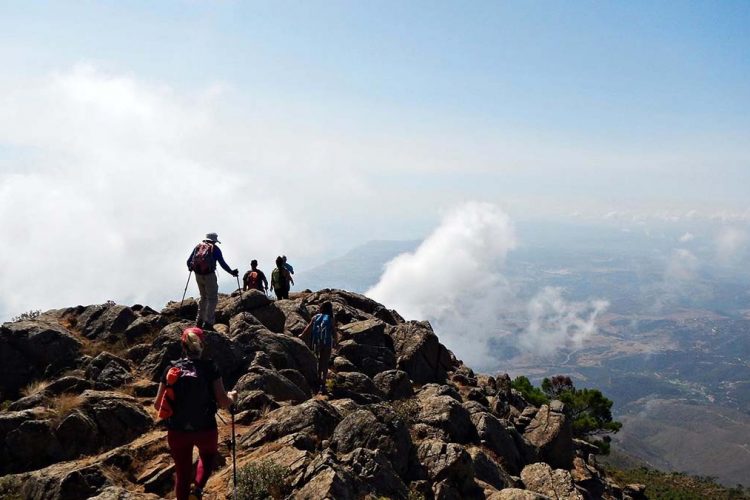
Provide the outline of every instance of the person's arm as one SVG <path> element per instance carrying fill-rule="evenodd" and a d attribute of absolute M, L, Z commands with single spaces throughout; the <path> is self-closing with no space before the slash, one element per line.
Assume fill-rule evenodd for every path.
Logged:
<path fill-rule="evenodd" d="M 250 289 L 249 282 L 249 275 L 250 271 L 248 271 L 243 277 L 243 291 L 246 291 Z"/>
<path fill-rule="evenodd" d="M 219 407 L 227 409 L 233 404 L 237 402 L 237 391 L 232 391 L 226 392 L 226 391 L 223 385 L 223 381 L 221 377 L 220 377 L 213 381 L 213 388 L 215 399 Z"/>
<path fill-rule="evenodd" d="M 265 291 L 268 291 L 268 283 L 267 279 L 265 275 L 262 271 L 259 271 L 260 275 L 260 279 Z"/>
<path fill-rule="evenodd" d="M 161 409 L 161 404 L 166 387 L 164 383 L 163 382 L 159 384 L 159 386 L 158 391 L 153 403 L 154 407 L 157 411 Z"/>
<path fill-rule="evenodd" d="M 231 269 L 224 260 L 222 252 L 218 246 L 214 244 L 213 249 L 213 255 L 215 259 L 221 266 L 226 272 L 233 276 L 238 276 L 238 269 Z"/>
<path fill-rule="evenodd" d="M 286 276 L 288 280 L 291 285 L 294 285 L 294 281 L 292 277 L 290 272 L 287 269 L 286 272 Z"/>

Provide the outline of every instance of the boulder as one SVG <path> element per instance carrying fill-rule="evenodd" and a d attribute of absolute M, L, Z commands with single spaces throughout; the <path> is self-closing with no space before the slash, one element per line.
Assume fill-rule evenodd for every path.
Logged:
<path fill-rule="evenodd" d="M 307 325 L 311 317 L 306 308 L 301 306 L 301 301 L 279 301 L 275 304 L 283 313 L 285 317 L 285 321 L 283 329 L 284 332 L 288 332 L 295 336 L 300 335 Z"/>
<path fill-rule="evenodd" d="M 360 404 L 367 404 L 385 401 L 385 397 L 375 385 L 371 378 L 362 373 L 356 372 L 336 373 L 333 379 L 333 387 L 331 391 L 331 396 L 335 398 L 348 398 Z"/>
<path fill-rule="evenodd" d="M 373 380 L 376 386 L 385 396 L 390 401 L 413 397 L 413 391 L 412 384 L 406 372 L 399 370 L 389 370 L 376 374 Z"/>
<path fill-rule="evenodd" d="M 129 363 L 125 360 L 108 352 L 102 352 L 90 361 L 85 373 L 86 378 L 94 382 L 97 388 L 111 388 L 118 387 L 132 381 L 131 369 Z"/>
<path fill-rule="evenodd" d="M 393 351 L 383 347 L 357 343 L 353 340 L 348 340 L 341 342 L 338 348 L 338 355 L 348 360 L 360 371 L 371 377 L 388 370 L 392 370 L 396 368 L 396 359 Z"/>
<path fill-rule="evenodd" d="M 406 425 L 391 408 L 385 405 L 373 405 L 354 411 L 345 417 L 336 427 L 330 441 L 330 446 L 338 453 L 349 453 L 358 448 L 363 448 L 371 450 L 380 450 L 391 463 L 393 468 L 399 476 L 405 477 L 409 464 L 409 459 L 412 449 L 411 439 Z"/>
<path fill-rule="evenodd" d="M 65 452 L 50 426 L 50 420 L 28 420 L 21 422 L 19 426 L 6 434 L 2 444 L 2 452 L 3 458 L 0 472 L 22 472 L 36 469 L 65 458 Z"/>
<path fill-rule="evenodd" d="M 88 380 L 77 376 L 65 376 L 51 382 L 45 389 L 45 391 L 53 395 L 58 395 L 64 393 L 80 394 L 86 390 L 93 388 L 93 384 Z"/>
<path fill-rule="evenodd" d="M 105 487 L 112 485 L 111 479 L 105 473 L 100 463 L 84 466 L 79 466 L 64 464 L 60 464 L 33 473 L 27 477 L 21 491 L 25 499 L 32 500 L 73 500 L 96 497 Z"/>
<path fill-rule="evenodd" d="M 309 397 L 309 393 L 305 394 L 299 387 L 290 380 L 276 371 L 259 366 L 253 366 L 248 371 L 248 373 L 242 376 L 234 387 L 234 390 L 238 391 L 240 398 L 244 397 L 249 391 L 260 390 L 266 392 L 270 397 L 276 401 L 289 401 L 297 403 L 303 401 Z"/>
<path fill-rule="evenodd" d="M 77 326 L 82 335 L 90 339 L 95 339 L 107 341 L 115 341 L 124 337 L 124 333 L 131 324 L 138 318 L 131 308 L 126 306 L 105 304 L 106 305 L 98 305 L 88 306 L 78 318 Z"/>
<path fill-rule="evenodd" d="M 447 378 L 447 373 L 456 367 L 457 363 L 450 352 L 440 343 L 428 322 L 407 321 L 389 329 L 388 333 L 392 337 L 397 358 L 398 368 L 407 372 L 412 380 L 416 383 L 427 383 L 431 382 L 444 383 Z"/>
<path fill-rule="evenodd" d="M 133 343 L 138 341 L 143 338 L 151 336 L 169 324 L 169 320 L 167 317 L 157 314 L 151 314 L 153 315 L 140 316 L 131 323 L 124 332 L 124 336 L 129 343 Z"/>
<path fill-rule="evenodd" d="M 279 374 L 285 377 L 294 383 L 305 395 L 306 399 L 312 396 L 312 390 L 305 377 L 297 370 L 289 368 L 278 370 Z"/>
<path fill-rule="evenodd" d="M 539 460 L 547 463 L 554 468 L 571 469 L 574 456 L 574 452 L 571 423 L 564 414 L 562 402 L 552 401 L 550 405 L 544 405 L 537 411 L 535 416 L 525 429 L 523 436 L 530 444 L 538 450 Z"/>
<path fill-rule="evenodd" d="M 429 399 L 438 396 L 449 396 L 461 404 L 462 399 L 455 387 L 446 384 L 442 385 L 431 383 L 423 385 L 417 395 L 418 399 Z"/>
<path fill-rule="evenodd" d="M 279 404 L 268 396 L 263 390 L 253 390 L 252 391 L 246 392 L 239 395 L 237 406 L 239 411 L 254 410 L 258 410 L 262 412 L 275 409 L 279 407 Z"/>
<path fill-rule="evenodd" d="M 359 479 L 360 487 L 360 498 L 366 494 L 378 498 L 401 499 L 407 500 L 409 490 L 394 470 L 391 463 L 382 451 L 362 448 L 357 448 L 340 458 L 341 462 Z"/>
<path fill-rule="evenodd" d="M 226 297 L 217 304 L 216 315 L 216 322 L 227 324 L 231 318 L 243 312 L 251 312 L 271 304 L 271 299 L 267 297 L 265 293 L 258 290 L 249 290 L 244 292 L 240 295 Z"/>
<path fill-rule="evenodd" d="M 418 399 L 420 408 L 417 419 L 420 422 L 445 431 L 449 437 L 451 441 L 459 443 L 467 443 L 476 438 L 476 431 L 467 410 L 458 402 L 454 399 L 448 396 L 437 396 L 430 398 L 422 398 Z"/>
<path fill-rule="evenodd" d="M 311 386 L 317 382 L 317 358 L 300 339 L 282 334 L 273 333 L 262 326 L 246 317 L 239 315 L 230 321 L 230 336 L 237 345 L 249 359 L 253 358 L 256 352 L 263 352 L 267 354 L 274 368 L 278 370 L 285 369 L 294 369 L 300 372 Z"/>
<path fill-rule="evenodd" d="M 354 475 L 342 467 L 325 466 L 315 471 L 316 474 L 307 480 L 302 488 L 301 488 L 292 496 L 296 500 L 342 499 L 357 498 L 357 493 L 360 488 L 359 482 Z"/>
<path fill-rule="evenodd" d="M 81 455 L 95 453 L 103 443 L 102 437 L 99 433 L 97 423 L 84 411 L 76 409 L 62 419 L 62 420 L 55 430 L 55 434 L 65 451 L 67 457 L 72 458 L 76 458 Z M 81 439 L 81 436 L 86 436 L 86 439 Z"/>
<path fill-rule="evenodd" d="M 472 459 L 475 478 L 484 482 L 499 490 L 515 486 L 515 482 L 509 474 L 494 460 L 484 451 L 480 448 L 475 446 L 467 450 Z"/>
<path fill-rule="evenodd" d="M 384 348 L 394 352 L 394 347 L 393 340 L 385 333 L 386 329 L 386 323 L 377 319 L 372 318 L 366 320 L 350 323 L 340 327 L 338 330 L 342 341 L 350 340 L 358 344 Z"/>
<path fill-rule="evenodd" d="M 74 367 L 80 354 L 81 344 L 69 331 L 57 325 L 32 320 L 6 323 L 0 327 L 0 395 L 6 399 L 16 399 L 20 389 L 35 379 L 51 378 L 66 369 Z"/>
<path fill-rule="evenodd" d="M 153 420 L 149 414 L 145 412 L 135 398 L 116 392 L 87 390 L 81 396 L 82 400 L 79 410 L 96 423 L 97 433 L 103 446 L 109 448 L 121 445 L 134 439 L 151 429 L 153 425 Z M 62 439 L 67 439 L 61 434 L 57 434 Z"/>
<path fill-rule="evenodd" d="M 493 493 L 487 497 L 487 500 L 554 500 L 550 497 L 528 490 L 517 488 L 507 488 Z"/>
<path fill-rule="evenodd" d="M 474 471 L 471 457 L 462 445 L 455 443 L 447 443 L 435 440 L 424 440 L 417 448 L 417 456 L 427 475 L 435 483 L 446 480 L 462 488 L 472 481 L 474 477 Z"/>
<path fill-rule="evenodd" d="M 103 488 L 99 494 L 95 496 L 89 497 L 89 500 L 158 500 L 163 498 L 155 494 L 138 492 L 133 492 L 119 486 L 110 486 Z"/>
<path fill-rule="evenodd" d="M 267 442 L 274 441 L 282 437 L 295 433 L 304 432 L 316 438 L 319 442 L 329 438 L 340 420 L 340 416 L 334 407 L 322 400 L 310 399 L 296 406 L 284 407 L 279 408 L 269 413 L 264 420 L 255 423 L 239 440 L 240 444 L 247 448 L 253 448 Z"/>
<path fill-rule="evenodd" d="M 481 442 L 502 459 L 502 463 L 509 472 L 513 474 L 518 474 L 523 466 L 521 454 L 516 445 L 514 434 L 517 434 L 513 427 L 511 431 L 505 427 L 502 422 L 475 402 L 470 402 L 463 405 L 469 411 L 471 420 L 477 432 L 477 435 Z"/>
<path fill-rule="evenodd" d="M 576 490 L 570 472 L 562 469 L 552 469 L 547 463 L 536 463 L 525 466 L 521 474 L 521 480 L 527 489 L 560 500 L 584 500 L 583 495 Z"/>

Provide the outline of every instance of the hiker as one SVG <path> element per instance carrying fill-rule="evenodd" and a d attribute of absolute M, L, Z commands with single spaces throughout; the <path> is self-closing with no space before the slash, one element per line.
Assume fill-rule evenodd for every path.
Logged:
<path fill-rule="evenodd" d="M 187 260 L 188 269 L 195 273 L 200 295 L 196 320 L 197 327 L 207 330 L 212 330 L 215 320 L 215 311 L 218 300 L 218 280 L 215 272 L 217 261 L 225 271 L 235 277 L 239 274 L 237 269 L 232 269 L 225 263 L 221 250 L 216 244 L 220 243 L 217 233 L 208 233 L 203 241 L 194 248 Z"/>
<path fill-rule="evenodd" d="M 284 265 L 283 258 L 279 256 L 275 260 L 276 266 L 272 272 L 271 281 L 271 289 L 275 292 L 277 299 L 288 299 L 291 277 L 288 271 Z"/>
<path fill-rule="evenodd" d="M 185 328 L 181 336 L 182 358 L 173 362 L 163 372 L 154 405 L 159 412 L 160 418 L 164 418 L 168 430 L 167 440 L 175 465 L 175 492 L 177 500 L 185 500 L 189 498 L 193 467 L 193 446 L 198 447 L 199 457 L 195 478 L 194 496 L 200 498 L 213 468 L 218 455 L 218 434 L 215 416 L 217 406 L 234 411 L 233 405 L 236 401 L 238 395 L 234 390 L 226 393 L 219 369 L 215 362 L 205 355 L 205 332 L 197 327 Z"/>
<path fill-rule="evenodd" d="M 286 255 L 283 255 L 282 258 L 284 265 L 285 269 L 288 271 L 289 279 L 291 285 L 294 285 L 293 274 L 294 276 L 294 270 L 292 265 L 287 262 L 287 258 Z"/>
<path fill-rule="evenodd" d="M 243 279 L 243 290 L 246 291 L 252 289 L 256 289 L 264 292 L 264 293 L 268 291 L 268 282 L 265 275 L 261 270 L 257 269 L 258 261 L 254 259 L 251 262 L 251 269 L 244 274 Z"/>
<path fill-rule="evenodd" d="M 322 394 L 327 394 L 326 383 L 327 374 L 332 350 L 336 340 L 336 325 L 331 301 L 326 301 L 321 305 L 318 313 L 311 320 L 299 336 L 313 351 L 318 359 L 317 378 L 318 376 L 318 388 L 313 388 Z"/>

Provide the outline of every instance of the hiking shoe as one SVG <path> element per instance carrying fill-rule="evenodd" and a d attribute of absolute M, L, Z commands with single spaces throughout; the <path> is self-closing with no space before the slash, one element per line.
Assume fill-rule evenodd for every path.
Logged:
<path fill-rule="evenodd" d="M 203 496 L 203 492 L 201 487 L 195 487 L 189 496 L 189 500 L 201 500 Z"/>

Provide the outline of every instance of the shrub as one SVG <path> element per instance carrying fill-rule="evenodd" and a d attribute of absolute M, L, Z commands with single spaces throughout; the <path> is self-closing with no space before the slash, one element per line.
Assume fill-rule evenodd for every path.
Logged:
<path fill-rule="evenodd" d="M 11 321 L 15 322 L 20 321 L 31 320 L 36 319 L 40 316 L 41 312 L 40 310 L 30 310 L 12 318 Z"/>
<path fill-rule="evenodd" d="M 80 406 L 83 400 L 79 395 L 67 393 L 62 393 L 52 399 L 50 406 L 57 414 L 54 420 L 53 424 L 56 425 L 59 423 L 75 409 Z"/>
<path fill-rule="evenodd" d="M 46 389 L 50 382 L 46 380 L 39 380 L 30 383 L 21 390 L 21 394 L 24 396 L 29 396 L 40 393 Z"/>
<path fill-rule="evenodd" d="M 290 492 L 290 488 L 285 479 L 289 473 L 289 469 L 268 460 L 265 460 L 244 466 L 238 471 L 237 486 L 237 498 L 240 500 L 265 500 L 269 498 L 276 499 L 285 498 Z"/>

